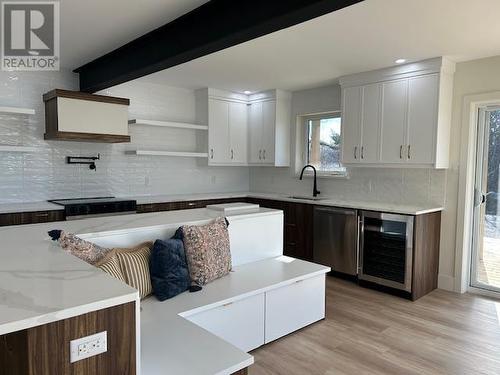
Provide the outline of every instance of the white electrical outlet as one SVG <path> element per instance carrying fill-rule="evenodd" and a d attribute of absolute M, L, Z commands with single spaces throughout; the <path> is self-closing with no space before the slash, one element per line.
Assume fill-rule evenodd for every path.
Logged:
<path fill-rule="evenodd" d="M 87 358 L 103 353 L 107 351 L 107 330 L 99 333 L 81 338 L 70 341 L 70 362 L 73 363 L 83 359 Z"/>

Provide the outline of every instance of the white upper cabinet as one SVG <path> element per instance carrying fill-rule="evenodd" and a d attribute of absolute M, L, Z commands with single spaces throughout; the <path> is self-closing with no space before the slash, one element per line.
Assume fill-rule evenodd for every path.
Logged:
<path fill-rule="evenodd" d="M 247 146 L 248 128 L 247 123 L 248 119 L 247 108 L 247 103 L 231 102 L 229 104 L 229 144 L 230 160 L 232 163 L 245 164 L 247 163 Z"/>
<path fill-rule="evenodd" d="M 360 156 L 359 160 L 363 163 L 375 163 L 379 161 L 380 149 L 381 99 L 382 91 L 380 85 L 376 84 L 373 84 L 362 87 L 362 106 L 361 119 L 362 127 Z"/>
<path fill-rule="evenodd" d="M 342 161 L 345 163 L 358 163 L 359 149 L 361 141 L 361 87 L 349 87 L 343 90 L 343 101 L 342 124 Z"/>
<path fill-rule="evenodd" d="M 249 112 L 249 148 L 249 164 L 255 165 L 286 166 L 290 166 L 290 132 L 291 110 L 291 94 L 278 90 L 273 91 L 250 96 Z"/>
<path fill-rule="evenodd" d="M 229 165 L 237 165 L 290 166 L 290 146 L 291 94 L 280 90 L 276 90 L 255 94 L 249 96 L 215 89 L 201 89 L 196 92 L 197 108 L 197 119 L 198 123 L 208 122 L 208 164 L 220 166 Z"/>
<path fill-rule="evenodd" d="M 436 145 L 436 126 L 438 118 L 439 86 L 439 77 L 436 73 L 431 75 L 423 76 L 410 79 L 408 83 L 408 130 L 406 143 L 407 147 L 406 153 L 407 163 L 418 164 L 432 164 L 434 160 L 433 156 Z"/>
<path fill-rule="evenodd" d="M 224 163 L 229 162 L 229 102 L 210 98 L 209 103 L 209 164 Z"/>
<path fill-rule="evenodd" d="M 379 143 L 380 121 L 380 104 L 381 90 L 380 85 L 372 84 L 372 85 L 349 87 L 343 90 L 342 147 L 342 159 L 344 164 L 374 163 L 379 160 Z"/>
<path fill-rule="evenodd" d="M 407 129 L 408 83 L 407 79 L 388 82 L 382 84 L 382 116 L 381 139 L 381 160 L 385 163 L 403 163 L 406 150 L 405 146 L 405 141 Z"/>
<path fill-rule="evenodd" d="M 247 148 L 248 142 L 248 128 L 247 123 L 248 119 L 247 108 L 247 104 L 244 97 L 235 97 L 230 95 L 222 96 L 223 92 L 210 90 L 208 100 L 208 161 L 209 165 L 246 165 L 248 152 Z"/>
<path fill-rule="evenodd" d="M 263 131 L 263 102 L 257 102 L 249 105 L 249 122 L 248 120 L 249 128 L 249 138 L 248 157 L 249 163 L 254 164 L 258 164 L 262 162 L 262 153 Z"/>
<path fill-rule="evenodd" d="M 340 78 L 343 94 L 343 163 L 354 165 L 359 164 L 377 166 L 424 167 L 448 168 L 449 140 L 453 84 L 454 64 L 442 58 L 437 58 L 420 62 Z"/>

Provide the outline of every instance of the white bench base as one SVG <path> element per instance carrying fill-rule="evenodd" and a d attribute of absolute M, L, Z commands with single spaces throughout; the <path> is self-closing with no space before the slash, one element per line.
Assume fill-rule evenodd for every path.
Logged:
<path fill-rule="evenodd" d="M 141 362 L 143 375 L 164 374 L 231 374 L 252 364 L 254 359 L 247 352 L 324 318 L 325 314 L 325 274 L 331 270 L 327 267 L 287 257 L 277 257 L 247 264 L 237 267 L 227 276 L 209 284 L 199 293 L 185 293 L 162 303 L 150 297 L 142 303 L 143 310 L 141 314 Z"/>

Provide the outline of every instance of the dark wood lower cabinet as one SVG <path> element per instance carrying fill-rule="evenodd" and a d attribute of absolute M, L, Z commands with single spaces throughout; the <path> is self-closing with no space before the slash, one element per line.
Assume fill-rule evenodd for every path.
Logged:
<path fill-rule="evenodd" d="M 121 305 L 17 332 L 0 336 L 0 375 L 86 375 L 105 374 L 132 375 L 136 374 L 136 351 L 135 302 Z M 70 364 L 70 341 L 79 338 L 98 333 L 107 330 L 107 352 Z"/>
<path fill-rule="evenodd" d="M 435 212 L 432 213 L 415 216 L 414 229 L 414 242 L 412 288 L 411 300 L 416 300 L 426 294 L 437 288 L 438 284 L 439 262 L 440 244 L 441 212 Z"/>
<path fill-rule="evenodd" d="M 411 281 L 411 291 L 407 291 L 385 286 L 373 281 L 359 280 L 360 285 L 410 299 L 414 301 L 438 288 L 439 258 L 440 246 L 441 212 L 435 212 L 426 214 L 417 215 L 413 217 L 414 222 L 413 233 Z"/>
<path fill-rule="evenodd" d="M 188 201 L 168 202 L 161 203 L 139 204 L 137 206 L 137 213 L 145 213 L 167 211 L 181 210 L 188 209 L 203 208 L 208 205 L 215 204 L 227 203 L 240 202 L 245 201 L 246 198 L 229 198 L 225 199 L 221 199 L 199 200 Z"/>
<path fill-rule="evenodd" d="M 11 213 L 0 214 L 0 226 L 18 225 L 50 222 L 61 221 L 65 220 L 64 210 L 57 210 L 55 211 L 41 211 L 33 212 Z"/>

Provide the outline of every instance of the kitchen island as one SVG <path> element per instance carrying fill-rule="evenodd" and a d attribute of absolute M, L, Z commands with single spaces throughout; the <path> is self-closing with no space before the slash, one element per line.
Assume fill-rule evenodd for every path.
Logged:
<path fill-rule="evenodd" d="M 1 249 L 0 284 L 0 367 L 17 366 L 10 374 L 30 374 L 33 368 L 40 368 L 53 374 L 71 373 L 76 367 L 85 373 L 139 373 L 141 368 L 140 341 L 135 337 L 141 337 L 138 292 L 96 268 L 63 251 L 56 242 L 50 240 L 46 232 L 52 229 L 61 229 L 106 246 L 124 246 L 126 242 L 160 238 L 171 235 L 180 224 L 207 224 L 221 213 L 207 209 L 188 210 L 94 218 L 81 220 L 6 227 L 0 228 Z M 271 209 L 259 208 L 250 212 L 240 212 L 229 215 L 232 252 L 235 246 L 233 265 L 256 262 L 254 257 L 270 259 L 262 267 L 270 271 L 269 277 L 259 281 L 259 285 L 248 284 L 248 276 L 255 273 L 253 269 L 239 273 L 245 282 L 240 288 L 227 296 L 210 287 L 199 303 L 193 302 L 198 308 L 205 309 L 224 300 L 228 298 L 241 298 L 240 294 L 262 293 L 274 285 L 293 283 L 296 278 L 328 272 L 328 268 L 300 261 L 290 264 L 274 260 L 282 254 L 282 242 L 283 212 Z M 254 362 L 252 356 L 176 315 L 185 307 L 168 307 L 172 312 L 169 319 L 174 322 L 176 336 L 181 342 L 164 339 L 173 349 L 178 345 L 190 347 L 191 355 L 205 358 L 204 363 L 175 362 L 175 357 L 163 355 L 155 359 L 149 355 L 146 369 L 157 368 L 157 360 L 167 370 L 184 368 L 186 375 L 196 368 L 196 373 L 229 374 L 244 369 Z M 69 359 L 69 341 L 106 330 L 108 334 L 108 353 L 70 364 Z M 223 355 L 209 357 L 205 355 L 207 345 Z M 155 333 L 154 324 L 149 317 L 145 322 L 147 331 Z M 243 230 L 250 236 L 239 243 L 232 239 L 242 237 Z M 266 227 L 275 232 L 279 228 L 274 240 L 265 231 Z M 154 343 L 158 338 L 143 337 L 141 341 Z M 255 231 L 264 231 L 262 243 L 258 237 Z M 145 301 L 151 306 L 154 296 Z M 253 254 L 247 254 L 250 248 L 256 249 Z M 172 359 L 166 362 L 162 358 Z"/>

